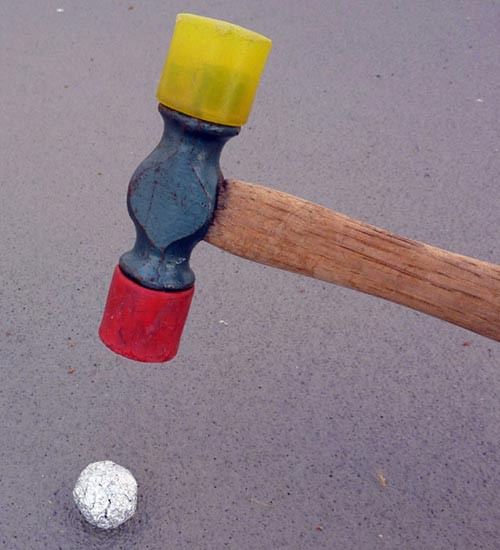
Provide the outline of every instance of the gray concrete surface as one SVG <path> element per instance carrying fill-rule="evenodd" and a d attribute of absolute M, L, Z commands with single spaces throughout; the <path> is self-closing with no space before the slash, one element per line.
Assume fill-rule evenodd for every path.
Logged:
<path fill-rule="evenodd" d="M 113 355 L 98 342 L 97 329 L 112 271 L 120 254 L 132 245 L 133 228 L 125 210 L 125 190 L 134 168 L 157 143 L 162 128 L 154 96 L 176 13 L 187 11 L 229 20 L 269 35 L 275 42 L 249 124 L 223 151 L 224 174 L 276 187 L 404 235 L 485 260 L 499 262 L 500 82 L 499 44 L 500 4 L 494 1 L 260 0 L 169 1 L 29 0 L 0 3 L 1 130 L 0 507 L 0 546 L 9 550 L 150 549 L 242 550 L 375 549 L 496 549 L 500 547 L 500 348 L 496 342 L 381 300 L 240 260 L 202 243 L 196 253 L 197 291 L 178 358 L 170 365 L 141 365 Z M 138 515 L 114 533 L 100 533 L 83 522 L 70 496 L 78 474 L 88 462 L 110 458 L 130 469 L 140 484 Z"/>

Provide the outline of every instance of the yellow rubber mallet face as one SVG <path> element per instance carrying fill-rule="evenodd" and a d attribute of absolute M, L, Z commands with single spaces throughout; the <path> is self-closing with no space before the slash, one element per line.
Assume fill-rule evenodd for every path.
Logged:
<path fill-rule="evenodd" d="M 260 78 L 272 45 L 271 39 L 241 27 L 222 21 L 190 14 L 178 14 L 172 40 L 158 88 L 157 97 L 160 103 L 180 112 L 203 120 L 231 126 L 240 126 L 246 123 L 249 116 Z"/>

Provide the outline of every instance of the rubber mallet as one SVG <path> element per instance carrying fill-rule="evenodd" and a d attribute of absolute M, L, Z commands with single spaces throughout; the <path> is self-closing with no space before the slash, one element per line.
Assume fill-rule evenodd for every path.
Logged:
<path fill-rule="evenodd" d="M 398 236 L 293 196 L 268 188 L 235 180 L 224 181 L 219 165 L 220 154 L 226 141 L 239 133 L 240 127 L 247 120 L 262 71 L 271 47 L 271 41 L 260 35 L 229 23 L 187 14 L 178 16 L 169 52 L 158 88 L 159 110 L 165 122 L 164 134 L 158 146 L 135 171 L 128 189 L 128 210 L 138 232 L 134 248 L 122 256 L 115 270 L 99 334 L 103 342 L 115 352 L 139 361 L 164 362 L 175 356 L 194 290 L 194 276 L 189 264 L 191 249 L 202 239 L 222 249 L 247 259 L 368 293 L 434 316 L 495 340 L 500 340 L 500 266 L 470 258 Z"/>

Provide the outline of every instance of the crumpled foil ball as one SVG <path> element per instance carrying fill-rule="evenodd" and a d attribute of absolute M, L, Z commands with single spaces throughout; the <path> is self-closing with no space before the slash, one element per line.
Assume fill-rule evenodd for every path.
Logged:
<path fill-rule="evenodd" d="M 93 525 L 103 529 L 113 529 L 124 523 L 134 515 L 137 505 L 137 482 L 129 470 L 111 461 L 107 460 L 89 464 L 80 474 L 73 491 L 73 497 L 78 508 L 88 522 Z"/>

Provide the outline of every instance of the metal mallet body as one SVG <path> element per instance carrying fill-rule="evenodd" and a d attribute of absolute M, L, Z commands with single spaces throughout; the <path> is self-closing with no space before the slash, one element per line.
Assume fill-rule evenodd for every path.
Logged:
<path fill-rule="evenodd" d="M 135 225 L 137 236 L 134 248 L 120 258 L 120 267 L 125 274 L 142 286 L 155 290 L 166 291 L 187 290 L 194 285 L 194 274 L 189 265 L 190 254 L 195 245 L 203 238 L 212 220 L 217 194 L 217 186 L 223 179 L 219 164 L 220 154 L 226 141 L 239 133 L 239 128 L 203 121 L 178 112 L 160 104 L 159 111 L 164 121 L 164 131 L 161 141 L 155 149 L 137 168 L 130 181 L 127 200 L 129 214 Z"/>

